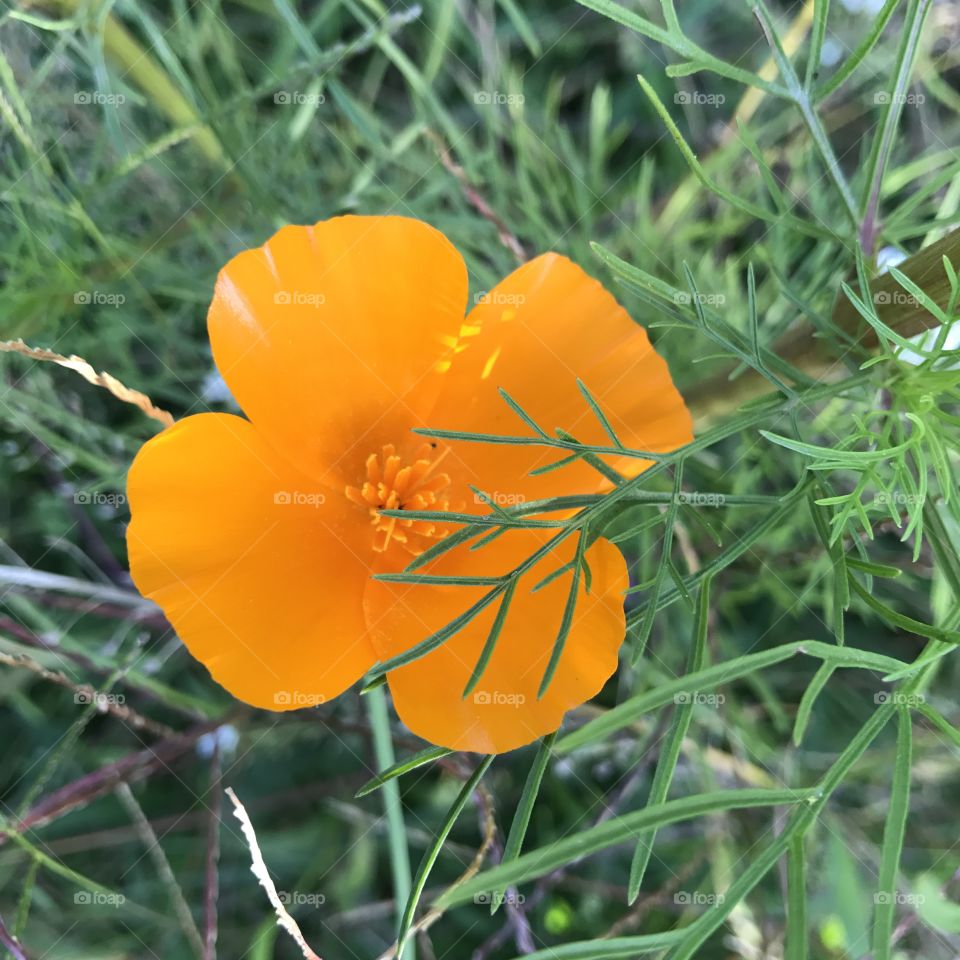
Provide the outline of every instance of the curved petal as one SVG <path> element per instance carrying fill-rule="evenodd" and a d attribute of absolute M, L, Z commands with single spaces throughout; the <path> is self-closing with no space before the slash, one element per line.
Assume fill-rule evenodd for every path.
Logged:
<path fill-rule="evenodd" d="M 533 593 L 531 588 L 573 557 L 573 538 L 568 539 L 520 579 L 495 649 L 475 689 L 464 699 L 462 695 L 487 639 L 499 605 L 497 600 L 444 644 L 423 657 L 391 672 L 388 678 L 397 713 L 411 731 L 430 742 L 458 750 L 498 753 L 518 748 L 560 727 L 565 712 L 596 695 L 616 668 L 625 630 L 623 602 L 628 583 L 626 565 L 617 547 L 598 539 L 585 554 L 592 575 L 589 595 L 581 585 L 571 627 L 556 672 L 542 699 L 536 697 L 557 637 L 571 582 L 569 571 Z M 374 582 L 367 589 L 366 606 L 372 639 L 382 659 L 407 650 L 459 616 L 489 588 L 466 588 L 462 586 L 402 585 Z M 429 572 L 446 574 L 497 575 L 510 571 L 546 541 L 545 535 L 527 530 L 508 532 L 474 552 L 454 550 Z M 463 552 L 469 556 L 448 558 Z"/>
<path fill-rule="evenodd" d="M 497 393 L 502 387 L 550 436 L 558 426 L 583 443 L 610 446 L 611 441 L 576 385 L 577 377 L 585 383 L 625 447 L 666 453 L 693 440 L 691 418 L 663 360 L 654 350 L 643 328 L 636 324 L 603 286 L 566 258 L 550 252 L 527 263 L 499 283 L 470 313 L 466 325 L 467 337 L 431 419 L 433 427 L 499 435 L 530 435 L 530 431 Z M 468 469 L 475 485 L 505 502 L 595 491 L 611 486 L 592 468 L 581 461 L 531 479 L 530 470 L 564 459 L 564 452 L 546 447 L 491 445 L 457 441 L 454 454 Z M 606 457 L 606 461 L 630 477 L 651 465 L 646 459 Z"/>
<path fill-rule="evenodd" d="M 458 252 L 440 232 L 420 221 L 394 216 L 373 217 L 343 216 L 309 226 L 285 226 L 263 246 L 237 255 L 220 271 L 207 321 L 215 362 L 241 408 L 262 433 L 302 470 L 343 490 L 343 463 L 348 460 L 350 477 L 362 470 L 364 458 L 390 435 L 395 442 L 426 416 L 436 398 L 463 322 L 467 291 L 467 270 Z"/>
<path fill-rule="evenodd" d="M 132 517 L 127 536 L 131 573 L 139 591 L 159 604 L 192 654 L 207 666 L 214 678 L 238 698 L 258 707 L 280 710 L 310 705 L 332 698 L 356 681 L 376 659 L 365 633 L 362 596 L 369 570 L 346 545 L 353 535 L 353 516 L 342 497 L 327 497 L 317 485 L 285 463 L 278 472 L 276 454 L 247 420 L 224 414 L 201 414 L 178 422 L 142 446 L 128 474 L 128 493 Z"/>

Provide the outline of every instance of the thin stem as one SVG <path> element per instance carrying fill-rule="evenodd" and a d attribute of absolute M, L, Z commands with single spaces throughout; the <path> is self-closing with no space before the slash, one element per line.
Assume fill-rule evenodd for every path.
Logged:
<path fill-rule="evenodd" d="M 398 781 L 393 778 L 384 783 L 381 789 L 385 814 L 387 821 L 394 899 L 397 907 L 397 929 L 399 934 L 403 924 L 403 907 L 408 901 L 412 887 L 412 875 Z M 385 695 L 381 686 L 368 691 L 365 697 L 373 735 L 374 749 L 378 770 L 383 772 L 396 764 Z M 415 946 L 411 942 L 401 949 L 402 960 L 415 960 Z"/>

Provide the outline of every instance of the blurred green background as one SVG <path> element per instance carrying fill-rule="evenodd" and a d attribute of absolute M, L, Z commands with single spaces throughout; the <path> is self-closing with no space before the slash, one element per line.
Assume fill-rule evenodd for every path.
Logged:
<path fill-rule="evenodd" d="M 237 251 L 260 244 L 283 223 L 307 223 L 345 212 L 400 213 L 425 219 L 446 233 L 467 259 L 472 294 L 487 290 L 524 256 L 559 249 L 606 282 L 652 334 L 685 393 L 723 367 L 730 350 L 653 309 L 641 282 L 630 286 L 590 244 L 682 289 L 686 264 L 734 332 L 749 336 L 748 262 L 756 267 L 761 340 L 768 345 L 800 319 L 828 326 L 842 280 L 854 281 L 856 241 L 799 113 L 770 96 L 743 103 L 744 84 L 715 74 L 667 76 L 682 56 L 576 3 L 429 0 L 420 6 L 361 0 L 79 4 L 55 0 L 6 7 L 0 21 L 0 256 L 2 337 L 82 356 L 176 415 L 233 407 L 212 367 L 204 320 L 216 271 Z M 183 958 L 203 956 L 190 926 L 203 928 L 220 786 L 232 786 L 248 808 L 273 877 L 312 946 L 326 960 L 378 957 L 395 937 L 394 871 L 383 793 L 352 797 L 378 768 L 366 698 L 348 695 L 318 709 L 277 716 L 240 707 L 190 658 L 156 613 L 137 604 L 124 569 L 125 469 L 156 424 L 66 370 L 20 357 L 2 357 L 0 550 L 0 725 L 0 916 L 31 958 Z M 495 917 L 483 901 L 450 910 L 414 946 L 420 958 L 509 958 L 575 941 L 677 930 L 707 913 L 787 817 L 780 809 L 718 813 L 661 829 L 637 904 L 625 903 L 632 844 L 623 843 L 526 884 Z M 675 772 L 672 797 L 735 788 L 814 784 L 870 716 L 886 687 L 876 671 L 837 671 L 816 700 L 799 747 L 790 732 L 818 663 L 798 656 L 722 687 L 722 702 L 699 702 Z M 716 663 L 799 639 L 836 640 L 836 562 L 803 496 L 725 567 L 714 585 L 708 655 Z M 903 93 L 911 93 L 882 182 L 882 245 L 912 252 L 956 225 L 960 4 L 932 3 Z M 897 736 L 891 726 L 854 766 L 808 838 L 804 956 L 836 960 L 868 957 Z M 894 956 L 946 960 L 960 954 L 957 830 L 958 737 L 920 719 L 914 732 L 910 812 L 898 876 Z M 614 736 L 550 760 L 523 849 L 539 848 L 646 803 L 670 712 L 651 712 Z M 819 109 L 842 174 L 859 190 L 903 53 L 904 24 L 917 3 L 832 3 L 814 81 L 834 76 L 882 17 L 884 28 L 856 71 Z M 220 832 L 217 956 L 234 960 L 297 957 L 297 947 L 277 930 L 227 803 Z M 900 543 L 903 525 L 871 512 L 873 541 L 847 517 L 849 540 L 903 576 L 875 582 L 891 606 L 912 619 L 948 626 L 959 599 L 930 541 Z M 761 440 L 754 425 L 697 454 L 684 473 L 692 489 L 777 495 L 791 491 L 804 469 L 800 458 Z M 493 805 L 496 860 L 536 751 L 532 747 L 497 759 L 444 846 L 427 886 L 426 902 L 467 869 L 482 840 L 486 804 Z M 786 878 L 782 862 L 739 901 L 696 957 L 784 958 Z M 760 71 L 772 55 L 755 13 L 744 2 L 687 0 L 678 11 L 687 37 L 742 70 Z M 654 619 L 646 661 L 622 671 L 573 725 L 684 670 L 693 626 L 691 606 L 675 601 Z M 452 756 L 400 779 L 406 842 L 415 869 L 476 760 Z M 684 511 L 674 536 L 674 562 L 682 578 L 755 531 L 767 508 L 731 505 L 716 511 Z M 885 401 L 872 383 L 852 396 L 776 409 L 767 427 L 786 434 L 802 419 L 810 442 L 835 443 Z M 855 597 L 845 619 L 847 643 L 909 662 L 922 651 L 922 638 L 877 616 Z M 778 3 L 769 14 L 802 71 L 816 4 Z M 622 544 L 644 584 L 659 570 L 662 529 L 653 525 Z M 648 80 L 718 188 L 703 187 L 635 76 Z M 955 724 L 957 665 L 943 659 L 926 702 Z M 765 190 L 783 196 L 793 217 L 759 218 L 721 199 L 725 190 L 765 206 Z M 102 712 L 69 685 L 90 684 L 134 714 Z M 397 756 L 423 748 L 390 717 Z M 935 402 L 952 411 L 958 399 L 951 379 Z M 624 4 L 660 23 L 656 3 Z M 954 543 L 956 519 L 947 514 L 943 543 Z M 649 489 L 672 490 L 662 475 Z"/>

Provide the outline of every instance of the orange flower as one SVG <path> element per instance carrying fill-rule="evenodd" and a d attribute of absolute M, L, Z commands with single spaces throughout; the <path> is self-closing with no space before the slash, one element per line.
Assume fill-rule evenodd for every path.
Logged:
<path fill-rule="evenodd" d="M 132 576 L 141 592 L 159 603 L 193 655 L 237 698 L 274 711 L 313 704 L 336 697 L 369 670 L 440 630 L 491 589 L 489 585 L 382 582 L 371 575 L 397 572 L 456 527 L 450 522 L 385 518 L 380 509 L 491 513 L 478 488 L 500 505 L 609 489 L 609 483 L 583 460 L 531 477 L 531 471 L 562 458 L 565 452 L 541 446 L 429 441 L 410 432 L 419 427 L 514 436 L 527 430 L 497 391 L 502 388 L 548 431 L 560 426 L 582 443 L 611 444 L 575 383 L 581 377 L 625 446 L 653 452 L 669 451 L 692 440 L 690 417 L 665 365 L 644 334 L 601 285 L 564 257 L 549 253 L 523 265 L 482 298 L 464 319 L 468 282 L 464 261 L 441 232 L 407 218 L 343 216 L 314 226 L 285 226 L 265 246 L 236 255 L 219 274 L 207 322 L 216 365 L 247 416 L 200 414 L 180 421 L 143 445 L 127 480 L 132 519 L 127 536 Z M 616 547 L 599 538 L 585 552 L 591 588 L 584 575 L 563 652 L 547 691 L 538 696 L 570 591 L 570 571 L 534 592 L 532 588 L 575 556 L 576 536 L 570 536 L 519 578 L 495 650 L 474 691 L 462 696 L 497 616 L 494 601 L 447 642 L 387 675 L 396 710 L 411 731 L 438 745 L 484 753 L 514 749 L 558 728 L 565 712 L 594 696 L 615 669 L 624 631 L 625 563 Z M 511 529 L 472 551 L 469 544 L 445 551 L 419 572 L 442 577 L 494 578 L 510 572 L 558 532 L 554 529 Z M 647 460 L 612 458 L 612 465 L 631 477 L 650 465 Z"/>

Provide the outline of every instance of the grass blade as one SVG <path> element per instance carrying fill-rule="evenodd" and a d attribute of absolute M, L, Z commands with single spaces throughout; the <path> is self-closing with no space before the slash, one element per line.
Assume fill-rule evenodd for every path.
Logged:
<path fill-rule="evenodd" d="M 401 761 L 392 763 L 376 776 L 365 783 L 355 794 L 355 798 L 363 797 L 379 789 L 389 782 L 398 778 L 405 774 L 451 754 L 452 750 L 442 747 L 429 747 Z"/>
<path fill-rule="evenodd" d="M 688 696 L 679 700 L 659 759 L 647 804 L 660 804 L 666 800 L 684 740 L 692 718 L 695 698 Z M 707 577 L 700 589 L 694 631 L 694 637 L 689 657 L 687 675 L 694 675 L 702 670 L 706 655 L 706 647 L 709 619 L 709 608 L 712 577 Z M 656 836 L 656 829 L 639 836 L 633 855 L 628 885 L 628 903 L 633 904 L 638 896 L 645 872 L 651 856 Z"/>
<path fill-rule="evenodd" d="M 402 916 L 398 938 L 401 952 L 411 928 L 417 907 L 430 874 L 447 838 L 464 807 L 496 756 L 490 755 L 482 759 L 471 776 L 464 784 L 446 816 L 440 830 L 432 843 L 425 853 L 420 865 Z M 469 883 L 456 888 L 462 891 Z"/>
<path fill-rule="evenodd" d="M 872 942 L 873 960 L 891 960 L 893 922 L 896 909 L 897 876 L 903 844 L 910 797 L 910 775 L 912 759 L 912 718 L 909 709 L 899 705 L 897 742 L 891 791 L 887 812 L 876 893 Z"/>
<path fill-rule="evenodd" d="M 542 739 L 526 780 L 521 797 L 512 821 L 501 859 L 501 864 L 512 863 L 519 856 L 545 771 L 557 736 L 556 731 Z M 495 892 L 491 904 L 491 915 L 495 914 L 501 903 L 506 888 L 502 888 Z"/>

